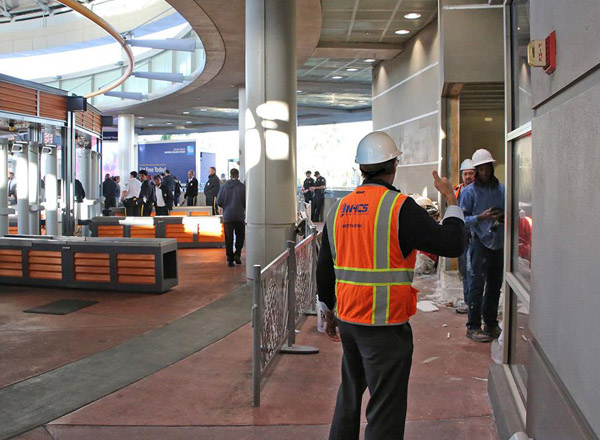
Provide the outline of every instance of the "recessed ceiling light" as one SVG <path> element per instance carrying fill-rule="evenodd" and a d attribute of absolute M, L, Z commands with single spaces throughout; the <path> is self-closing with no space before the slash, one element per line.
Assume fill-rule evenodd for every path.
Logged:
<path fill-rule="evenodd" d="M 187 114 L 186 115 L 191 113 L 188 111 L 184 111 L 183 114 Z"/>
<path fill-rule="evenodd" d="M 346 70 L 349 72 L 355 72 L 359 70 L 356 68 L 347 68 Z"/>
<path fill-rule="evenodd" d="M 410 31 L 405 29 L 399 29 L 401 30 L 397 30 L 396 29 L 395 34 L 401 35 L 405 35 L 410 33 Z"/>
<path fill-rule="evenodd" d="M 201 107 L 200 111 L 204 112 L 208 110 L 206 108 L 202 108 Z"/>
<path fill-rule="evenodd" d="M 153 124 L 148 124 L 148 126 L 152 127 L 153 126 L 155 125 Z"/>
<path fill-rule="evenodd" d="M 335 76 L 333 76 L 332 79 L 341 79 L 344 77 L 337 75 Z"/>
<path fill-rule="evenodd" d="M 302 90 L 297 90 L 297 93 L 302 93 Z"/>
<path fill-rule="evenodd" d="M 186 121 L 186 124 L 190 124 L 193 122 L 191 121 Z"/>
<path fill-rule="evenodd" d="M 483 119 L 487 122 L 492 122 L 493 120 L 493 118 L 491 117 L 486 117 Z"/>
<path fill-rule="evenodd" d="M 377 60 L 370 58 L 369 59 L 365 59 L 364 62 L 371 63 L 375 62 Z"/>
<path fill-rule="evenodd" d="M 172 125 L 172 122 L 167 122 L 166 125 Z"/>
<path fill-rule="evenodd" d="M 409 13 L 405 15 L 404 14 L 404 18 L 411 20 L 417 19 L 421 17 L 421 14 L 412 12 L 414 13 Z"/>
<path fill-rule="evenodd" d="M 144 117 L 142 116 L 138 116 L 138 119 L 144 119 Z"/>

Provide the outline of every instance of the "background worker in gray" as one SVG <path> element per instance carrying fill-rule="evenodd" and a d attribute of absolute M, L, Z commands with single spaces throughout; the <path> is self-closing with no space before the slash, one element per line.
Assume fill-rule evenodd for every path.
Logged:
<path fill-rule="evenodd" d="M 170 170 L 166 169 L 164 178 L 160 178 L 162 179 L 162 183 L 161 184 L 166 186 L 170 190 L 173 195 L 175 191 L 175 180 L 173 176 L 171 174 Z"/>
<path fill-rule="evenodd" d="M 234 266 L 234 262 L 241 265 L 241 253 L 245 238 L 245 217 L 246 197 L 244 184 L 239 181 L 239 171 L 233 167 L 230 172 L 231 179 L 226 182 L 221 188 L 217 198 L 217 203 L 223 210 L 223 219 L 225 238 L 227 262 L 229 267 Z M 234 249 L 234 240 L 235 242 L 235 252 Z"/>
<path fill-rule="evenodd" d="M 449 204 L 442 225 L 438 224 L 410 196 L 404 200 L 393 223 L 385 223 L 389 233 L 375 233 L 381 225 L 378 221 L 389 221 L 386 215 L 378 216 L 373 228 L 365 227 L 365 215 L 373 216 L 373 211 L 363 205 L 353 211 L 332 210 L 327 218 L 317 269 L 317 285 L 320 304 L 326 311 L 326 334 L 333 340 L 341 340 L 343 348 L 342 377 L 329 438 L 331 440 L 359 440 L 362 395 L 369 387 L 370 397 L 366 410 L 367 423 L 365 440 L 403 440 L 407 405 L 407 395 L 413 348 L 412 330 L 408 321 L 390 324 L 385 313 L 383 323 L 359 324 L 335 319 L 334 312 L 336 305 L 336 274 L 330 232 L 340 217 L 347 216 L 335 237 L 336 261 L 343 259 L 337 249 L 351 248 L 343 241 L 353 238 L 362 243 L 375 243 L 377 249 L 387 249 L 396 224 L 399 249 L 394 254 L 400 252 L 405 261 L 418 250 L 455 258 L 463 252 L 464 225 L 462 212 L 457 206 L 457 201 L 450 184 L 446 178 L 440 178 L 434 171 L 434 184 Z M 400 193 L 393 185 L 400 153 L 392 139 L 384 132 L 372 132 L 359 143 L 356 160 L 365 179 L 362 185 L 353 192 L 351 196 L 367 193 L 374 187 L 387 189 L 392 197 Z M 345 305 L 365 310 L 363 303 L 377 305 L 375 298 L 377 286 L 373 284 L 373 294 L 368 298 L 361 295 L 352 295 L 343 299 Z M 388 302 L 388 308 L 402 309 L 401 303 L 405 303 L 408 317 L 414 313 L 408 303 L 417 299 L 406 296 Z M 406 271 L 393 271 L 389 258 L 385 275 L 393 280 L 404 279 Z M 360 287 L 372 287 L 368 282 L 363 282 Z"/>
<path fill-rule="evenodd" d="M 216 167 L 209 167 L 209 176 L 207 181 L 204 187 L 204 192 L 206 200 L 206 206 L 212 206 L 212 215 L 217 215 L 218 211 L 216 203 L 216 198 L 220 190 L 221 182 L 219 178 L 216 173 Z"/>

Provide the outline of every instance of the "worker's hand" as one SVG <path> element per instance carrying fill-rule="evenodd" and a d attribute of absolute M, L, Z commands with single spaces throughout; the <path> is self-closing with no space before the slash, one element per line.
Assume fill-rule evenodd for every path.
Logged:
<path fill-rule="evenodd" d="M 446 198 L 448 205 L 457 205 L 458 203 L 451 184 L 449 180 L 445 177 L 440 177 L 437 171 L 434 170 L 432 174 L 434 179 L 434 185 L 439 192 Z"/>
<path fill-rule="evenodd" d="M 502 213 L 496 208 L 489 208 L 477 216 L 478 221 L 485 220 L 498 220 L 502 215 Z"/>
<path fill-rule="evenodd" d="M 325 314 L 325 332 L 329 339 L 335 342 L 340 342 L 341 340 L 338 331 L 338 326 L 337 319 L 332 311 L 327 311 Z"/>

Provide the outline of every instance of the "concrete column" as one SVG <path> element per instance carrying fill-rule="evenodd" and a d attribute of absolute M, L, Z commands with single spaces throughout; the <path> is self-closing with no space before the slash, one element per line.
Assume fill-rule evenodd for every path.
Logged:
<path fill-rule="evenodd" d="M 122 183 L 126 181 L 130 173 L 133 169 L 133 164 L 131 158 L 134 147 L 135 136 L 134 131 L 135 117 L 131 114 L 118 115 L 118 165 L 119 173 Z"/>
<path fill-rule="evenodd" d="M 246 178 L 245 155 L 245 114 L 247 109 L 246 96 L 246 91 L 245 87 L 240 87 L 238 90 L 238 104 L 239 108 L 238 125 L 239 151 L 239 163 L 240 181 L 245 182 Z"/>
<path fill-rule="evenodd" d="M 18 227 L 18 234 L 28 235 L 30 233 L 29 226 L 29 193 L 28 162 L 28 143 L 19 143 L 17 144 L 13 144 L 13 154 L 16 160 L 15 175 L 17 183 L 17 205 Z"/>
<path fill-rule="evenodd" d="M 246 98 L 247 106 L 245 122 L 245 156 L 248 236 L 247 243 L 247 278 L 253 278 L 253 264 L 265 265 L 286 249 L 286 240 L 292 239 L 292 229 L 296 219 L 296 43 L 296 2 L 292 0 L 246 0 Z"/>
<path fill-rule="evenodd" d="M 0 143 L 0 237 L 9 233 L 9 220 L 8 216 L 10 213 L 14 213 L 14 210 L 8 208 L 8 150 L 9 146 L 7 142 Z"/>
<path fill-rule="evenodd" d="M 91 196 L 94 200 L 98 200 L 100 191 L 99 190 L 100 181 L 99 178 L 99 157 L 98 152 L 92 151 L 91 156 L 91 174 L 90 178 L 91 190 L 92 193 Z"/>
<path fill-rule="evenodd" d="M 40 235 L 40 213 L 41 207 L 39 198 L 40 194 L 40 153 L 38 141 L 33 141 L 29 143 L 28 154 L 28 176 L 29 184 L 28 188 L 29 214 L 29 235 Z M 19 190 L 17 186 L 17 194 Z"/>
<path fill-rule="evenodd" d="M 57 175 L 57 150 L 55 146 L 44 146 L 41 152 L 46 155 L 45 195 L 46 197 L 45 207 L 46 213 L 46 235 L 59 235 L 58 226 L 58 198 Z"/>

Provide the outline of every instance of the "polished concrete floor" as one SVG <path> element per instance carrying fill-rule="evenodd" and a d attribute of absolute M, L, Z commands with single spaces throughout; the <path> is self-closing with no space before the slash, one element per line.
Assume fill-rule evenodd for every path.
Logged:
<path fill-rule="evenodd" d="M 195 339 L 210 333 L 214 336 L 199 350 L 158 368 L 152 373 L 121 386 L 116 372 L 103 380 L 115 383 L 114 390 L 80 405 L 16 438 L 29 439 L 322 439 L 327 437 L 340 377 L 341 347 L 317 332 L 315 318 L 308 318 L 297 337 L 298 343 L 320 347 L 320 354 L 312 356 L 281 356 L 263 387 L 261 408 L 251 407 L 251 328 L 243 311 L 233 309 L 248 306 L 238 298 L 251 292 L 238 289 L 229 303 L 230 292 L 244 284 L 245 274 L 243 267 L 226 268 L 222 250 L 181 250 L 180 255 L 180 285 L 163 296 L 45 289 L 1 287 L 0 330 L 0 400 L 11 390 L 26 386 L 34 387 L 52 373 L 55 380 L 68 380 L 68 374 L 60 375 L 97 356 L 103 363 L 127 343 L 136 351 L 144 339 L 174 346 L 161 357 L 167 357 Z M 415 349 L 409 394 L 409 407 L 406 439 L 464 439 L 491 440 L 497 438 L 487 397 L 487 365 L 490 361 L 490 344 L 475 344 L 464 336 L 464 317 L 442 306 L 439 312 L 418 314 L 411 320 L 415 337 Z M 23 310 L 63 298 L 99 299 L 99 304 L 65 316 L 23 314 Z M 170 329 L 186 328 L 180 342 Z M 423 294 L 432 288 L 431 282 L 420 282 Z M 85 397 L 89 390 L 81 389 L 78 393 Z M 58 401 L 55 406 L 70 407 Z"/>

